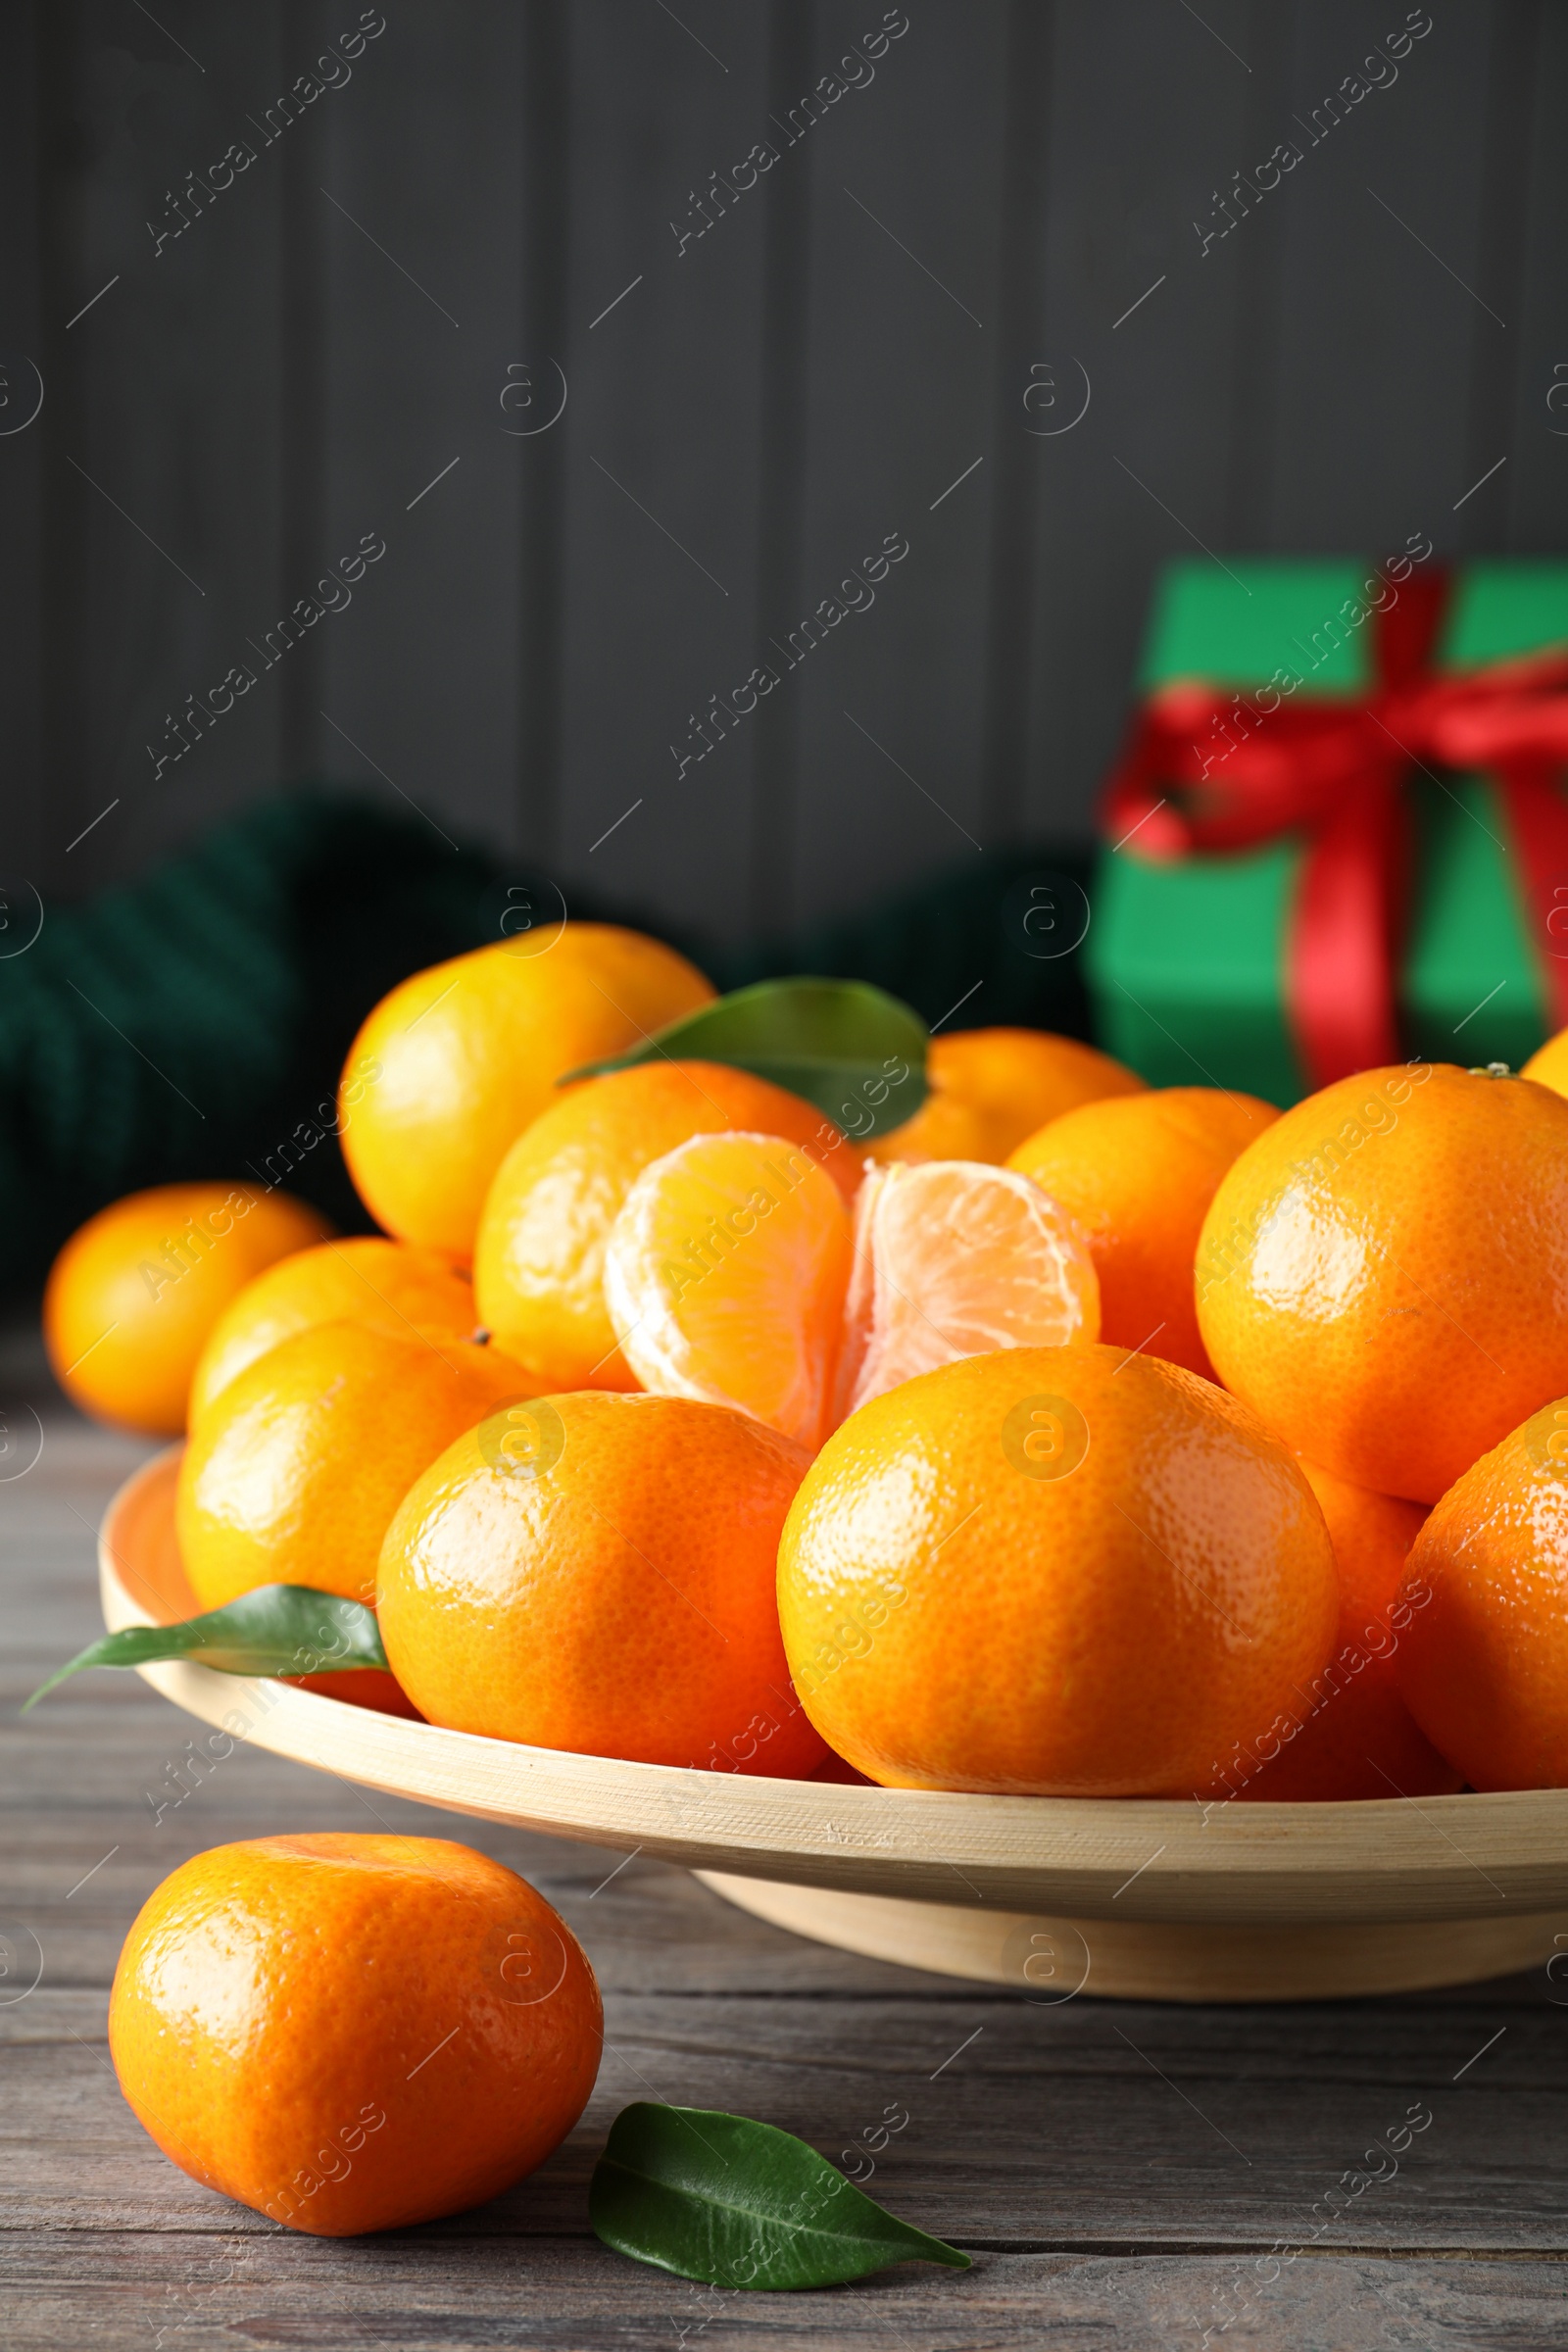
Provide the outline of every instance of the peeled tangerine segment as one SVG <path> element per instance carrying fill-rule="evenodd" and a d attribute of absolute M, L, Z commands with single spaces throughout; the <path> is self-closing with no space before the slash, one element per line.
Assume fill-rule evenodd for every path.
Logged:
<path fill-rule="evenodd" d="M 996 1350 L 1098 1340 L 1101 1315 L 1098 1277 L 1085 1240 L 1074 1220 L 1026 1177 L 1006 1168 L 957 1159 L 868 1169 L 856 1204 L 856 1250 L 837 1383 L 836 1420 L 910 1378 L 961 1358 Z"/>
<path fill-rule="evenodd" d="M 838 1347 L 853 1251 L 853 1222 L 836 1184 L 805 1151 L 781 1138 L 743 1131 L 695 1136 L 647 1167 L 633 1185 L 608 1238 L 605 1268 L 605 1298 L 623 1354 L 646 1391 L 733 1406 L 815 1449 L 828 1431 Z"/>

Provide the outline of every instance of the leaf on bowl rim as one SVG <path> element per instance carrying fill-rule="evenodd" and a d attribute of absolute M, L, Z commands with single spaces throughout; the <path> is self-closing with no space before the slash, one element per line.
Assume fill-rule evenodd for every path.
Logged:
<path fill-rule="evenodd" d="M 171 1625 L 128 1627 L 102 1637 L 49 1677 L 24 1703 L 23 1714 L 72 1675 L 94 1666 L 123 1667 L 187 1658 L 227 1674 L 266 1677 L 310 1675 L 359 1668 L 389 1670 L 374 1612 L 365 1604 L 309 1587 L 272 1584 L 256 1588 L 219 1608 Z"/>
<path fill-rule="evenodd" d="M 806 2142 L 776 2127 L 723 2112 L 639 2101 L 623 2109 L 612 2125 L 590 2184 L 590 2222 L 602 2241 L 637 2260 L 712 2285 L 747 2290 L 802 2289 L 845 2282 L 904 2261 L 920 2260 L 967 2270 L 971 2257 L 887 2213 Z"/>
<path fill-rule="evenodd" d="M 663 1059 L 703 1059 L 744 1068 L 808 1101 L 858 1143 L 886 1133 L 914 1114 L 925 1101 L 928 1030 L 913 1008 L 868 983 L 803 976 L 760 982 L 734 992 L 663 1027 L 630 1050 L 564 1072 L 557 1085 Z"/>

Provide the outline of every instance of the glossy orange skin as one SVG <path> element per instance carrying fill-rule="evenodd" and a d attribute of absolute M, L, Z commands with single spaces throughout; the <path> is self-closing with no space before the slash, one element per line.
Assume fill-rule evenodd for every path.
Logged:
<path fill-rule="evenodd" d="M 660 1060 L 589 1081 L 557 1098 L 514 1144 L 488 1192 L 475 1247 L 474 1293 L 481 1323 L 544 1389 L 634 1390 L 639 1385 L 618 1347 L 603 1296 L 604 1250 L 611 1227 L 640 1171 L 698 1133 L 760 1130 L 811 1150 L 851 1200 L 861 1173 L 861 1157 L 829 1120 L 806 1101 L 744 1070 L 709 1062 Z"/>
<path fill-rule="evenodd" d="M 1268 1761 L 1239 1754 L 1229 1762 L 1216 1792 L 1265 1802 L 1348 1800 L 1452 1793 L 1462 1787 L 1462 1776 L 1433 1747 L 1410 1714 L 1398 1688 L 1398 1651 L 1415 1611 L 1398 1595 L 1408 1552 L 1426 1517 L 1424 1506 L 1353 1487 L 1302 1459 L 1299 1464 L 1320 1504 L 1333 1542 L 1340 1582 L 1340 1615 L 1332 1655 L 1322 1675 L 1297 1698 L 1293 1729 Z"/>
<path fill-rule="evenodd" d="M 1029 1176 L 1079 1222 L 1087 1238 L 1100 1281 L 1102 1341 L 1130 1348 L 1139 1347 L 1212 1380 L 1214 1374 L 1199 1330 L 1194 1294 L 1194 1262 L 1200 1232 L 1220 1179 L 1242 1150 L 1279 1116 L 1277 1108 L 1255 1097 L 1195 1087 L 1144 1091 L 1084 1104 L 1054 1119 L 1013 1151 L 1006 1165 Z"/>
<path fill-rule="evenodd" d="M 146 1434 L 172 1437 L 184 1431 L 193 1373 L 213 1327 L 232 1299 L 266 1267 L 323 1240 L 333 1229 L 317 1210 L 285 1194 L 221 1182 L 162 1186 L 127 1197 L 97 1213 L 67 1242 L 54 1261 L 45 1295 L 42 1328 L 53 1371 L 73 1401 L 99 1420 Z"/>
<path fill-rule="evenodd" d="M 590 1964 L 563 1920 L 534 1888 L 502 1865 L 457 1842 L 416 1838 L 328 1834 L 272 1837 L 221 1846 L 189 1859 L 155 1890 L 132 1925 L 116 1970 L 109 2014 L 110 2049 L 126 2102 L 166 2155 L 200 2183 L 304 2232 L 335 2238 L 423 2222 L 484 2202 L 534 2170 L 574 2125 L 593 2087 L 602 2049 L 602 2006 Z"/>
<path fill-rule="evenodd" d="M 799 1777 L 822 1761 L 822 1744 L 791 1694 L 773 1590 L 778 1532 L 809 1457 L 787 1438 L 729 1408 L 678 1398 L 584 1392 L 539 1400 L 460 1439 L 412 1488 L 385 1536 L 376 1609 L 393 1671 L 432 1723 L 531 1744 L 662 1764 Z"/>
<path fill-rule="evenodd" d="M 471 1285 L 435 1252 L 415 1250 L 383 1238 L 360 1236 L 306 1249 L 255 1278 L 219 1317 L 198 1362 L 190 1390 L 189 1418 L 193 1427 L 208 1405 L 242 1370 L 282 1341 L 324 1322 L 350 1319 L 405 1336 L 416 1324 L 442 1328 L 456 1338 L 470 1337 L 476 1322 Z"/>
<path fill-rule="evenodd" d="M 928 1096 L 919 1112 L 867 1147 L 867 1158 L 881 1164 L 954 1158 L 1001 1164 L 1015 1148 L 1047 1122 L 1085 1102 L 1143 1091 L 1145 1082 L 1119 1061 L 1079 1041 L 1033 1029 L 996 1026 L 933 1037 L 928 1051 Z"/>
<path fill-rule="evenodd" d="M 350 1051 L 339 1093 L 344 1155 L 361 1197 L 380 1225 L 397 1238 L 468 1263 L 486 1192 L 513 1142 L 554 1100 L 557 1080 L 573 1067 L 626 1051 L 667 1023 L 712 1000 L 712 987 L 693 965 L 658 941 L 614 926 L 569 922 L 544 934 L 525 933 L 418 972 L 392 990 L 370 1013 Z"/>
<path fill-rule="evenodd" d="M 1405 1702 L 1429 1739 L 1478 1790 L 1568 1787 L 1568 1399 L 1567 1396 L 1544 1407 L 1474 1463 L 1434 1507 L 1409 1554 L 1403 1597 L 1413 1605 L 1396 1662 Z M 1433 1597 L 1418 1606 L 1423 1586 Z"/>
<path fill-rule="evenodd" d="M 398 1334 L 343 1321 L 314 1327 L 282 1343 L 238 1375 L 206 1412 L 180 1463 L 175 1521 L 187 1578 L 203 1609 L 217 1607 L 263 1584 L 290 1583 L 371 1602 L 379 1545 L 395 1509 L 416 1478 L 455 1437 L 529 1388 L 524 1374 L 497 1351 L 436 1332 Z"/>
<path fill-rule="evenodd" d="M 1431 1503 L 1510 1429 L 1568 1387 L 1568 1101 L 1530 1080 L 1470 1073 L 1451 1065 L 1416 1064 L 1366 1072 L 1332 1086 L 1290 1109 L 1239 1157 L 1220 1184 L 1202 1229 L 1196 1270 L 1200 1329 L 1220 1378 L 1291 1445 L 1348 1483 Z"/>
<path fill-rule="evenodd" d="M 883 1785 L 1018 1794 L 1186 1796 L 1208 1788 L 1217 1760 L 1260 1735 L 1328 1658 L 1339 1605 L 1333 1551 L 1322 1514 L 1299 1468 L 1242 1404 L 1181 1368 L 1097 1343 L 970 1357 L 915 1379 L 861 1407 L 826 1442 L 793 1503 L 779 1550 L 780 1612 L 791 1672 L 810 1717 L 837 1754 Z"/>

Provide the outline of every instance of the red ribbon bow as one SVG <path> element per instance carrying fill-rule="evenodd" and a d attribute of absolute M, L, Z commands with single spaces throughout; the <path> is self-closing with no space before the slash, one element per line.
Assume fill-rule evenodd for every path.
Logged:
<path fill-rule="evenodd" d="M 1305 838 L 1286 946 L 1286 1005 L 1297 1051 L 1313 1086 L 1401 1058 L 1394 1006 L 1409 863 L 1409 810 L 1404 788 L 1411 768 L 1486 769 L 1494 779 L 1511 837 L 1531 937 L 1542 952 L 1553 1028 L 1568 1025 L 1568 810 L 1556 779 L 1568 757 L 1568 648 L 1560 647 L 1446 675 L 1429 667 L 1449 594 L 1449 577 L 1440 574 L 1408 581 L 1373 618 L 1374 687 L 1360 699 L 1295 693 L 1264 713 L 1201 680 L 1175 682 L 1156 691 L 1136 715 L 1124 753 L 1106 787 L 1102 818 L 1107 837 L 1155 859 L 1249 849 L 1295 830 Z"/>

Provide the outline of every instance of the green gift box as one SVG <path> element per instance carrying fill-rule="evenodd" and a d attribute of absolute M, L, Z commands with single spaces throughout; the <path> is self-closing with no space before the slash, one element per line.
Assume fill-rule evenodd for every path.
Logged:
<path fill-rule="evenodd" d="M 1256 847 L 1154 858 L 1146 855 L 1135 835 L 1106 843 L 1098 859 L 1085 959 L 1099 1042 L 1155 1085 L 1213 1084 L 1247 1090 L 1285 1106 L 1314 1087 L 1289 1013 L 1288 934 L 1307 847 L 1298 829 Z M 1398 1033 L 1407 1054 L 1473 1066 L 1496 1060 L 1517 1068 L 1559 1023 L 1548 958 L 1568 955 L 1568 857 L 1562 866 L 1562 924 L 1541 918 L 1542 875 L 1532 897 L 1494 777 L 1412 763 L 1403 782 L 1411 825 L 1411 866 L 1396 991 Z M 1385 576 L 1355 560 L 1215 563 L 1185 559 L 1167 567 L 1157 589 L 1139 683 L 1145 697 L 1190 679 L 1239 697 L 1240 728 L 1268 740 L 1267 682 L 1295 678 L 1285 709 L 1302 710 L 1307 698 L 1336 697 L 1350 708 L 1375 691 L 1373 589 L 1387 602 Z M 1429 665 L 1432 678 L 1551 648 L 1568 639 L 1568 562 L 1489 560 L 1455 571 Z M 1439 571 L 1430 560 L 1402 558 L 1404 579 L 1419 582 Z M 1216 721 L 1216 773 L 1223 789 L 1227 737 Z"/>

